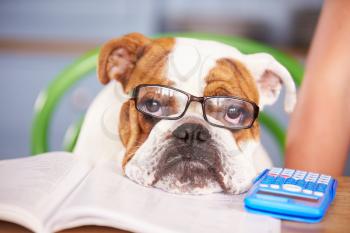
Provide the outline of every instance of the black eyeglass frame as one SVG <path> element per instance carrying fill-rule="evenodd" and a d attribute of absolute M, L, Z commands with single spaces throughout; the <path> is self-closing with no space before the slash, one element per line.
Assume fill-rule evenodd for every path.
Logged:
<path fill-rule="evenodd" d="M 251 128 L 257 118 L 259 114 L 259 106 L 254 102 L 250 100 L 243 98 L 235 96 L 206 96 L 200 97 L 194 96 L 186 92 L 176 88 L 169 86 L 157 84 L 140 84 L 133 89 L 132 96 L 130 99 L 134 100 L 135 102 L 136 109 L 140 112 L 146 115 L 159 119 L 176 120 L 182 118 L 185 114 L 191 102 L 195 101 L 201 103 L 202 107 L 202 111 L 203 117 L 205 120 L 207 122 L 211 125 L 217 127 L 229 129 L 233 130 L 246 129 Z M 184 94 L 188 97 L 187 102 L 185 108 L 182 113 L 178 116 L 177 117 L 173 117 L 155 116 L 149 113 L 145 112 L 141 109 L 138 108 L 137 98 L 139 93 L 139 89 L 143 87 L 162 87 L 174 90 Z M 208 120 L 207 115 L 205 111 L 205 102 L 209 99 L 213 99 L 215 98 L 230 98 L 246 102 L 252 105 L 254 110 L 253 119 L 251 123 L 249 125 L 240 127 L 231 127 L 220 125 L 213 123 Z"/>

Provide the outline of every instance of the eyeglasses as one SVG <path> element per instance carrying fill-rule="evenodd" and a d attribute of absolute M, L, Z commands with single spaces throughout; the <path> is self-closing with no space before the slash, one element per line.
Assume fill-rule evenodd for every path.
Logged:
<path fill-rule="evenodd" d="M 250 128 L 258 116 L 259 108 L 254 102 L 234 96 L 213 96 L 197 97 L 178 89 L 171 87 L 161 85 L 149 84 L 140 84 L 133 91 L 132 97 L 135 101 L 136 109 L 144 114 L 157 118 L 162 119 L 176 120 L 184 116 L 189 106 L 192 101 L 200 102 L 202 105 L 203 116 L 206 121 L 213 126 L 231 129 L 243 129 Z"/>

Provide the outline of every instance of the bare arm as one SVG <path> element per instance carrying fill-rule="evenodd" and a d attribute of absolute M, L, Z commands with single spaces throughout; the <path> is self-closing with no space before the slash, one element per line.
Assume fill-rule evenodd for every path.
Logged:
<path fill-rule="evenodd" d="M 286 161 L 286 167 L 315 171 L 335 175 L 341 175 L 343 171 L 347 157 L 350 141 L 350 1 L 344 0 L 326 0 L 321 15 L 312 43 L 307 62 L 305 77 L 299 94 L 297 106 L 292 116 L 290 125 L 287 136 Z"/>

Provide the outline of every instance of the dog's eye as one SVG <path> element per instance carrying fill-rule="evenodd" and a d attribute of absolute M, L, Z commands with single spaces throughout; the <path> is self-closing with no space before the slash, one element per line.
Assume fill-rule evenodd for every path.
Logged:
<path fill-rule="evenodd" d="M 153 99 L 149 99 L 145 101 L 144 104 L 147 111 L 148 112 L 154 114 L 155 114 L 161 111 L 161 104 L 157 101 Z"/>
<path fill-rule="evenodd" d="M 226 111 L 225 120 L 226 120 L 231 123 L 236 124 L 240 123 L 241 120 L 243 116 L 244 112 L 244 110 L 238 106 L 232 105 L 228 107 Z"/>

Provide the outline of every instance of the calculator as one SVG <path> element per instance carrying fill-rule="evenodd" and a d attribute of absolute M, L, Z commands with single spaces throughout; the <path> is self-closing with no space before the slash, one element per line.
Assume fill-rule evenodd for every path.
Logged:
<path fill-rule="evenodd" d="M 307 222 L 311 223 L 321 221 L 327 210 L 334 198 L 336 193 L 337 181 L 328 175 L 284 168 L 276 168 L 267 169 L 256 178 L 252 187 L 248 192 L 244 200 L 246 211 L 256 213 L 265 214 L 282 219 L 296 221 Z"/>

